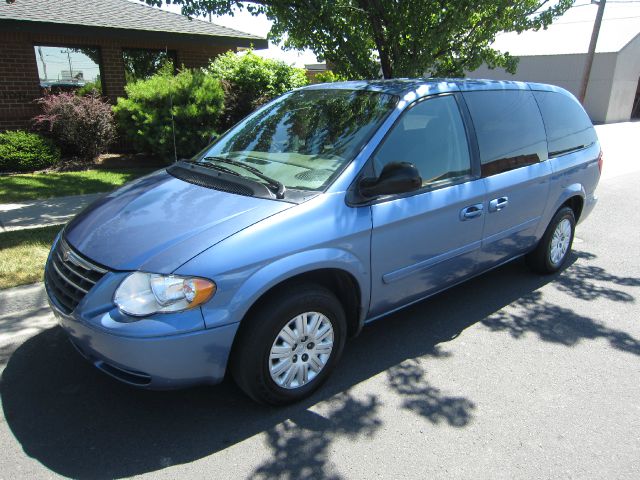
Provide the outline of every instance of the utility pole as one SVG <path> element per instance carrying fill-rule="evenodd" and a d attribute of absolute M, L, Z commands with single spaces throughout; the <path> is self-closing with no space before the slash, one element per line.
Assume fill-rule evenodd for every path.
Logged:
<path fill-rule="evenodd" d="M 70 49 L 65 49 L 67 50 L 61 50 L 61 53 L 66 53 L 68 58 L 69 69 L 71 80 L 73 80 L 73 75 L 72 64 L 70 54 L 71 53 Z"/>
<path fill-rule="evenodd" d="M 42 47 L 39 46 L 38 49 L 38 53 L 40 58 L 43 65 L 43 69 L 45 78 L 44 80 L 47 81 L 48 79 L 47 71 L 47 67 L 45 59 L 42 51 Z"/>
<path fill-rule="evenodd" d="M 598 4 L 598 9 L 592 33 L 588 51 L 579 95 L 579 99 L 582 104 L 584 104 L 592 66 L 594 58 L 595 50 L 601 25 L 605 6 L 606 0 L 600 0 L 598 1 L 592 0 L 592 3 Z"/>

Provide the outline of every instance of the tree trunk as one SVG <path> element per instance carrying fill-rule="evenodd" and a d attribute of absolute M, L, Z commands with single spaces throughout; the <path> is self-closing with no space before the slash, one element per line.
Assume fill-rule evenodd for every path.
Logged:
<path fill-rule="evenodd" d="M 378 14 L 376 6 L 372 5 L 373 2 L 366 0 L 359 0 L 360 8 L 366 12 L 369 21 L 372 29 L 373 36 L 380 59 L 380 62 L 383 75 L 385 79 L 393 78 L 393 71 L 390 54 L 389 56 L 388 42 L 385 37 L 384 29 L 382 24 L 382 20 Z"/>
<path fill-rule="evenodd" d="M 388 79 L 393 78 L 393 72 L 391 64 L 391 60 L 386 48 L 386 46 L 382 47 L 378 45 L 378 51 L 380 58 L 381 65 L 383 76 L 383 78 Z"/>

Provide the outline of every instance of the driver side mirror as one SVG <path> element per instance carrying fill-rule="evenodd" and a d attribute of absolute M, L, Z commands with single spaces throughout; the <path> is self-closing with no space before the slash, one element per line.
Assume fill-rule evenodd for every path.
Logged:
<path fill-rule="evenodd" d="M 404 162 L 393 162 L 385 165 L 378 178 L 364 178 L 360 180 L 358 187 L 360 194 L 366 197 L 371 197 L 412 192 L 422 187 L 422 179 L 416 167 L 412 163 Z"/>

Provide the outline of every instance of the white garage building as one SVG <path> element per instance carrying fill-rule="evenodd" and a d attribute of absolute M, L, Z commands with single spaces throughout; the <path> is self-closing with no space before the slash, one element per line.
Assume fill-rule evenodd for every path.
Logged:
<path fill-rule="evenodd" d="M 471 77 L 480 78 L 528 81 L 554 84 L 567 89 L 578 96 L 592 30 L 597 9 L 597 5 L 582 5 L 573 8 L 548 28 L 537 32 L 509 33 L 498 36 L 493 47 L 520 58 L 516 74 L 512 75 L 501 69 L 490 70 L 485 65 L 467 75 Z M 603 123 L 626 121 L 632 118 L 640 118 L 640 5 L 623 4 L 607 3 L 598 41 L 584 106 L 594 122 Z"/>

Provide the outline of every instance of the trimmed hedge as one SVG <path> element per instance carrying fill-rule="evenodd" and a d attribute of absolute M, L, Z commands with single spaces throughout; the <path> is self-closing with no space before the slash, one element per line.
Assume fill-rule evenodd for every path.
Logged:
<path fill-rule="evenodd" d="M 60 161 L 60 150 L 48 139 L 36 134 L 18 130 L 19 131 L 7 131 L 0 134 L 0 171 L 6 172 L 31 171 L 48 168 L 54 165 Z"/>
<path fill-rule="evenodd" d="M 189 157 L 206 146 L 212 135 L 217 133 L 216 127 L 223 109 L 224 93 L 219 80 L 199 70 L 183 69 L 174 77 L 171 64 L 167 64 L 159 73 L 149 78 L 131 83 L 125 87 L 127 98 L 118 98 L 117 103 L 113 108 L 119 128 L 126 139 L 130 141 L 138 151 L 156 154 L 166 159 L 172 159 L 174 155 L 172 121 L 175 126 L 175 136 L 177 155 L 181 157 Z"/>

